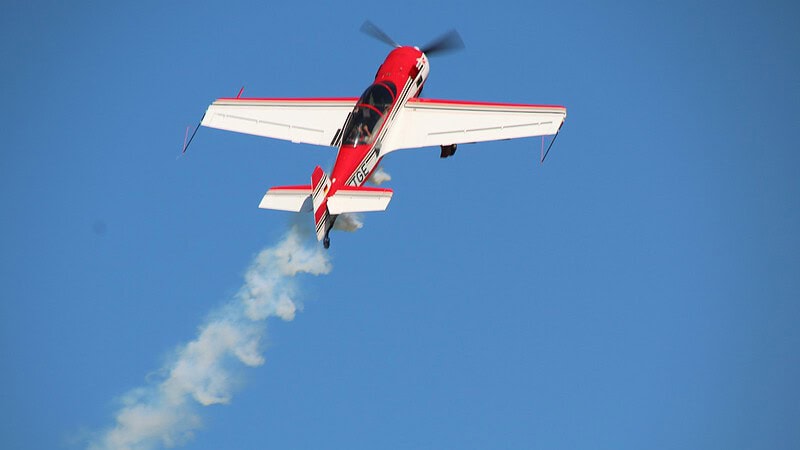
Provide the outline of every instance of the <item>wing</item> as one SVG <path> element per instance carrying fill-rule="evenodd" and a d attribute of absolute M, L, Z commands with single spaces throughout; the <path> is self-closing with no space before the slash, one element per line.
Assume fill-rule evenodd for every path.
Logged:
<path fill-rule="evenodd" d="M 349 114 L 354 109 L 357 98 L 270 99 L 250 98 L 221 98 L 212 103 L 207 110 L 201 125 L 208 127 L 308 144 L 331 146 Z"/>
<path fill-rule="evenodd" d="M 508 104 L 410 98 L 398 116 L 395 124 L 387 137 L 381 150 L 383 154 L 399 149 L 469 143 L 556 134 L 566 117 L 566 107 L 560 106 Z"/>

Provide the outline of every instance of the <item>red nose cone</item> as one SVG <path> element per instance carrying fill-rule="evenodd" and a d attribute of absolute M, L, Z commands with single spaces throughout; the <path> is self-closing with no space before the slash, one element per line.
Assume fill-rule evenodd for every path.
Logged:
<path fill-rule="evenodd" d="M 416 69 L 419 58 L 424 54 L 417 48 L 408 46 L 404 46 L 393 49 L 389 54 L 379 69 L 376 77 L 376 81 L 389 80 L 394 82 L 399 86 L 403 86 L 406 78 L 416 76 L 411 72 Z"/>

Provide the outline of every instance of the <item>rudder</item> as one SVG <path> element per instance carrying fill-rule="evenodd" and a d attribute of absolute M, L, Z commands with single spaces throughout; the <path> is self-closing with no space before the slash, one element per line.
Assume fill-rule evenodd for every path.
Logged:
<path fill-rule="evenodd" d="M 327 195 L 331 187 L 331 183 L 327 174 L 322 170 L 320 166 L 316 166 L 312 174 L 311 180 L 312 192 L 312 200 L 315 224 L 316 234 L 319 242 L 324 239 L 329 229 L 330 214 L 327 205 Z"/>

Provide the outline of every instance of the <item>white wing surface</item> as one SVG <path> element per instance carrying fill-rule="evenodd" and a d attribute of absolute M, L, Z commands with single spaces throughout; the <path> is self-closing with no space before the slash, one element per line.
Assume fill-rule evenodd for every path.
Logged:
<path fill-rule="evenodd" d="M 508 104 L 413 98 L 409 99 L 398 116 L 384 142 L 381 152 L 383 154 L 399 149 L 457 144 L 540 136 L 556 134 L 566 117 L 566 107 L 560 106 Z"/>
<path fill-rule="evenodd" d="M 258 98 L 223 98 L 217 100 L 209 106 L 200 125 L 208 127 L 308 144 L 332 146 L 334 139 L 357 102 L 356 98 L 263 99 Z"/>

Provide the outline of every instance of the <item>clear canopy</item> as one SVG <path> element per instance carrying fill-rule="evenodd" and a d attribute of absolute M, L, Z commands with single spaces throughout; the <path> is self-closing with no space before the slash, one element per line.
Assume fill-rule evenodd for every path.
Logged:
<path fill-rule="evenodd" d="M 343 144 L 353 146 L 373 143 L 396 96 L 396 87 L 392 82 L 382 81 L 367 88 L 358 101 L 354 110 L 347 123 L 343 134 L 345 138 Z"/>

